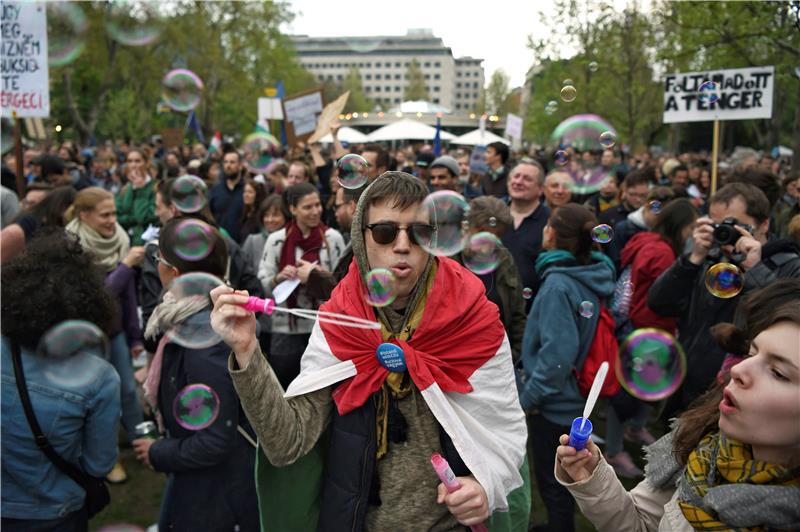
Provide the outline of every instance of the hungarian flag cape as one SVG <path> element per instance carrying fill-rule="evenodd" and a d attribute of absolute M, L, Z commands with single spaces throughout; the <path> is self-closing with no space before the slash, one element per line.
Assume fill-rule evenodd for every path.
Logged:
<path fill-rule="evenodd" d="M 434 416 L 451 438 L 463 460 L 486 491 L 491 510 L 507 510 L 507 495 L 523 483 L 519 471 L 524 458 L 527 434 L 524 415 L 519 404 L 510 347 L 496 306 L 487 300 L 483 284 L 478 278 L 451 259 L 437 257 L 438 267 L 425 288 L 428 292 L 421 322 L 407 342 L 393 338 L 385 331 L 352 328 L 316 322 L 301 363 L 301 372 L 285 392 L 287 397 L 298 396 L 339 382 L 333 393 L 333 399 L 340 414 L 345 414 L 360 406 L 381 387 L 389 372 L 377 361 L 376 350 L 382 342 L 391 342 L 402 348 L 409 374 Z M 346 275 L 320 310 L 375 320 L 375 310 L 365 302 L 366 289 L 354 261 Z"/>

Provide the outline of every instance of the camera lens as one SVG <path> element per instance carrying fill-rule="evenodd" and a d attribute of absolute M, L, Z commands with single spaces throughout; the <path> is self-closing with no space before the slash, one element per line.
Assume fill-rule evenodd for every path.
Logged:
<path fill-rule="evenodd" d="M 714 230 L 713 234 L 715 241 L 721 245 L 733 245 L 738 239 L 739 235 L 734 226 L 726 224 L 719 224 Z"/>

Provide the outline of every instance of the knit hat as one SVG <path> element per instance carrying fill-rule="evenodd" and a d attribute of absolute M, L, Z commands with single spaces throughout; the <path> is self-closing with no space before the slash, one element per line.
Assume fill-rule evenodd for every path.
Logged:
<path fill-rule="evenodd" d="M 459 171 L 459 167 L 457 161 L 452 157 L 445 155 L 437 158 L 431 163 L 430 168 L 438 167 L 442 167 L 446 168 L 451 172 L 452 176 L 458 176 L 460 172 Z"/>

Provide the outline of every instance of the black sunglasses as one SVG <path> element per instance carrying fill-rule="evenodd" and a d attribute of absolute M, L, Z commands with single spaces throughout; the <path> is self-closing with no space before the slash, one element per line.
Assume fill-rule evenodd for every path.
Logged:
<path fill-rule="evenodd" d="M 419 223 L 413 223 L 404 227 L 394 222 L 380 222 L 382 223 L 370 224 L 365 227 L 372 232 L 373 240 L 380 245 L 387 245 L 394 242 L 400 230 L 404 229 L 407 233 L 409 240 L 413 243 L 419 245 L 421 240 L 424 243 L 430 243 L 436 231 L 435 227 L 431 225 Z"/>

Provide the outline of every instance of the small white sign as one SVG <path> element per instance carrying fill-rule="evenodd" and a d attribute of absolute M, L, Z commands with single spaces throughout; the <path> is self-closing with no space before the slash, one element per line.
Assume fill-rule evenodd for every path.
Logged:
<path fill-rule="evenodd" d="M 670 74 L 664 78 L 663 123 L 672 123 L 721 120 L 766 119 L 772 118 L 773 97 L 775 74 L 773 66 Z"/>
<path fill-rule="evenodd" d="M 521 140 L 522 136 L 523 124 L 522 118 L 516 115 L 509 113 L 506 118 L 506 124 L 505 135 L 510 138 L 517 140 Z"/>
<path fill-rule="evenodd" d="M 264 122 L 268 120 L 283 120 L 283 112 L 280 98 L 270 98 L 262 97 L 258 99 L 258 119 L 260 122 Z"/>
<path fill-rule="evenodd" d="M 3 117 L 49 117 L 49 82 L 46 10 L 43 2 L 18 2 L 4 1 L 0 4 L 2 12 L 1 28 L 2 34 L 2 47 L 0 77 L 2 88 L 0 95 L 0 105 Z"/>

